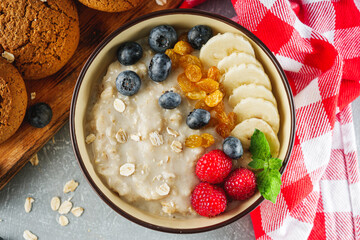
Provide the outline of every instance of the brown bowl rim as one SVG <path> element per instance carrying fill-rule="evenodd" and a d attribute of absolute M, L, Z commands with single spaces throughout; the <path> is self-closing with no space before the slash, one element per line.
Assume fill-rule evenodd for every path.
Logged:
<path fill-rule="evenodd" d="M 282 175 L 290 158 L 294 143 L 296 125 L 294 100 L 292 92 L 286 76 L 282 68 L 276 58 L 263 42 L 252 33 L 244 27 L 228 18 L 214 13 L 210 13 L 205 11 L 192 9 L 167 9 L 146 14 L 128 22 L 117 29 L 105 38 L 96 48 L 91 54 L 84 65 L 80 73 L 75 86 L 70 108 L 70 115 L 69 119 L 70 123 L 70 133 L 73 150 L 85 177 L 91 186 L 103 201 L 116 212 L 129 220 L 144 227 L 163 232 L 172 233 L 198 233 L 213 230 L 227 225 L 241 218 L 249 213 L 257 207 L 265 199 L 261 196 L 251 205 L 242 212 L 227 220 L 213 225 L 199 228 L 181 229 L 164 227 L 149 223 L 139 219 L 131 215 L 124 211 L 112 202 L 101 190 L 95 183 L 88 172 L 81 157 L 76 138 L 74 121 L 75 115 L 75 111 L 78 95 L 84 76 L 94 59 L 103 48 L 114 38 L 123 31 L 145 20 L 160 16 L 176 14 L 184 14 L 197 15 L 215 19 L 225 23 L 239 30 L 256 43 L 266 54 L 274 65 L 280 76 L 286 91 L 291 113 L 291 127 L 290 142 L 280 172 Z"/>

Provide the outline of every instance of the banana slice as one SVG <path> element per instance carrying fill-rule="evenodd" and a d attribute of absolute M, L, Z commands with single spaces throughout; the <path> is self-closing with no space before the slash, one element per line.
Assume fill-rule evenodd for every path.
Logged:
<path fill-rule="evenodd" d="M 230 68 L 228 72 L 223 75 L 224 76 L 223 81 L 222 81 L 226 91 L 230 95 L 234 89 L 241 85 L 248 84 L 255 84 L 264 86 L 266 88 L 271 91 L 271 84 L 269 79 L 265 72 L 262 69 L 255 65 L 251 64 L 241 64 L 241 65 Z"/>
<path fill-rule="evenodd" d="M 277 105 L 276 100 L 272 92 L 260 85 L 250 84 L 248 85 L 242 85 L 233 90 L 233 94 L 229 96 L 229 104 L 233 107 L 243 99 L 250 97 L 255 98 L 260 98 L 270 102 L 274 104 L 275 108 Z"/>
<path fill-rule="evenodd" d="M 278 110 L 271 102 L 262 99 L 256 98 L 247 98 L 242 100 L 235 106 L 234 111 L 237 116 L 237 121 L 240 123 L 247 119 L 254 118 L 258 118 L 263 120 L 269 124 L 277 135 L 279 128 L 280 120 Z"/>
<path fill-rule="evenodd" d="M 249 149 L 250 145 L 251 137 L 256 129 L 258 129 L 263 132 L 266 138 L 269 143 L 270 149 L 270 151 L 273 157 L 277 157 L 279 153 L 280 145 L 278 138 L 276 134 L 273 129 L 269 126 L 269 124 L 264 121 L 260 119 L 255 118 L 251 118 L 244 121 L 239 124 L 232 130 L 231 135 L 240 139 L 241 142 L 244 149 L 244 151 Z M 247 157 L 245 156 L 243 157 L 249 161 Z"/>
<path fill-rule="evenodd" d="M 235 52 L 230 55 L 225 57 L 221 60 L 219 61 L 217 66 L 220 71 L 222 72 L 226 72 L 232 67 L 237 66 L 241 64 L 253 64 L 257 66 L 262 69 L 264 69 L 263 68 L 260 62 L 252 55 L 242 52 Z"/>
<path fill-rule="evenodd" d="M 229 55 L 234 52 L 244 52 L 249 54 L 255 56 L 254 51 L 249 41 L 244 38 L 243 36 L 232 33 L 226 33 L 222 34 L 219 34 L 211 38 L 206 44 L 202 46 L 199 57 L 202 62 L 209 67 L 212 66 L 217 66 L 217 63 L 225 57 Z"/>

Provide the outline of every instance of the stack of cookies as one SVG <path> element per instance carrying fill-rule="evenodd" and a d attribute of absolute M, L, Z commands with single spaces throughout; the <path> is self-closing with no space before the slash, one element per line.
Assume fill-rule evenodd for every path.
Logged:
<path fill-rule="evenodd" d="M 0 0 L 0 53 L 2 57 L 0 57 L 0 143 L 2 143 L 15 133 L 19 127 L 25 115 L 28 100 L 24 80 L 29 82 L 47 77 L 55 73 L 65 65 L 74 53 L 79 42 L 80 31 L 79 28 L 79 19 L 75 4 L 72 0 Z"/>
<path fill-rule="evenodd" d="M 20 126 L 24 118 L 26 112 L 28 97 L 24 81 L 31 81 L 45 78 L 57 72 L 67 63 L 74 53 L 78 45 L 80 35 L 78 14 L 75 4 L 72 0 L 1 0 L 0 3 L 0 144 L 6 140 L 14 134 Z M 78 0 L 82 3 L 91 8 L 108 12 L 119 12 L 128 10 L 137 6 L 142 2 L 139 0 Z"/>

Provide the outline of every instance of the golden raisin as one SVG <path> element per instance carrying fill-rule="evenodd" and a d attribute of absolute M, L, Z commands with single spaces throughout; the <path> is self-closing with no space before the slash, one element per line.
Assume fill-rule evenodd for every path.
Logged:
<path fill-rule="evenodd" d="M 174 49 L 167 49 L 165 52 L 165 53 L 171 60 L 172 64 L 172 68 L 174 69 L 178 67 L 179 65 L 180 55 L 175 52 Z"/>
<path fill-rule="evenodd" d="M 179 54 L 182 55 L 190 54 L 193 50 L 193 49 L 189 43 L 184 41 L 179 41 L 175 44 L 174 49 L 174 51 Z"/>
<path fill-rule="evenodd" d="M 202 68 L 202 64 L 199 58 L 195 56 L 189 54 L 187 55 L 181 56 L 179 62 L 181 67 L 185 68 L 184 69 L 189 65 L 196 65 L 200 67 L 201 68 Z"/>
<path fill-rule="evenodd" d="M 207 75 L 208 75 L 208 78 L 210 78 L 216 81 L 219 81 L 220 79 L 220 73 L 219 69 L 215 66 L 211 66 L 213 67 L 209 68 Z"/>
<path fill-rule="evenodd" d="M 197 81 L 201 80 L 202 75 L 201 68 L 199 66 L 195 65 L 191 64 L 193 65 L 188 65 L 185 69 L 185 73 L 187 78 L 191 81 L 194 82 L 199 82 Z"/>
<path fill-rule="evenodd" d="M 202 137 L 198 135 L 190 135 L 185 141 L 185 146 L 190 147 L 188 148 L 193 148 L 200 147 L 202 144 Z"/>
<path fill-rule="evenodd" d="M 213 92 L 219 88 L 219 83 L 209 78 L 205 78 L 195 84 L 198 86 L 198 87 L 208 93 L 212 93 Z"/>
<path fill-rule="evenodd" d="M 205 99 L 205 103 L 210 107 L 214 107 L 222 101 L 224 95 L 223 94 L 220 90 L 217 90 L 207 96 Z"/>
<path fill-rule="evenodd" d="M 224 104 L 224 103 L 222 100 L 219 104 L 214 107 L 215 112 L 218 113 L 224 112 L 224 107 L 225 109 Z"/>
<path fill-rule="evenodd" d="M 205 133 L 201 135 L 202 139 L 202 147 L 209 147 L 213 144 L 214 144 L 215 141 L 214 138 L 211 134 Z"/>
<path fill-rule="evenodd" d="M 205 99 L 203 99 L 199 100 L 195 105 L 195 108 L 198 109 L 202 109 L 206 110 L 210 112 L 211 110 L 212 109 L 208 106 L 206 104 L 204 100 Z"/>
<path fill-rule="evenodd" d="M 219 122 L 227 125 L 230 124 L 230 121 L 226 113 L 222 111 L 223 112 L 216 112 L 215 116 L 217 120 L 218 118 Z"/>
<path fill-rule="evenodd" d="M 195 100 L 204 99 L 206 96 L 206 92 L 204 91 L 194 91 L 192 92 L 187 92 L 186 95 L 189 99 Z"/>
<path fill-rule="evenodd" d="M 229 125 L 227 125 L 223 123 L 219 123 L 216 127 L 216 131 L 221 137 L 226 138 L 229 136 L 230 136 L 231 130 L 228 126 Z"/>
<path fill-rule="evenodd" d="M 187 79 L 187 78 L 185 74 L 186 73 L 182 73 L 178 76 L 177 80 L 179 85 L 181 89 L 184 93 L 191 92 L 197 90 L 196 84 Z"/>
<path fill-rule="evenodd" d="M 178 39 L 179 41 L 183 41 L 188 42 L 188 38 L 187 35 L 188 37 L 188 32 L 185 32 L 181 34 Z"/>
<path fill-rule="evenodd" d="M 229 123 L 228 125 L 231 130 L 233 130 L 235 128 L 237 121 L 237 116 L 234 112 L 230 112 L 228 115 Z"/>

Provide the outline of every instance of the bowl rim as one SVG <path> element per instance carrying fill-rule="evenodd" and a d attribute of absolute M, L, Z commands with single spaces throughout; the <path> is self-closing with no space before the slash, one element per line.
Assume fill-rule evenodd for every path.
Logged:
<path fill-rule="evenodd" d="M 264 199 L 261 195 L 253 204 L 252 204 L 242 212 L 225 221 L 205 227 L 197 228 L 181 229 L 164 227 L 149 223 L 135 217 L 129 214 L 113 203 L 101 190 L 95 183 L 87 170 L 83 161 L 79 150 L 75 133 L 75 113 L 76 105 L 80 88 L 85 75 L 89 67 L 102 49 L 114 38 L 123 31 L 141 22 L 152 18 L 166 15 L 181 14 L 197 15 L 214 19 L 229 25 L 239 30 L 257 44 L 269 58 L 280 76 L 286 92 L 291 113 L 291 123 L 289 145 L 285 155 L 282 167 L 280 169 L 280 173 L 283 174 L 290 158 L 294 143 L 295 138 L 296 122 L 295 109 L 293 96 L 290 85 L 282 68 L 274 55 L 263 42 L 246 28 L 226 17 L 217 14 L 195 9 L 168 9 L 166 10 L 156 11 L 136 18 L 123 25 L 104 38 L 106 39 L 100 42 L 90 55 L 82 68 L 75 85 L 71 102 L 69 119 L 70 123 L 70 134 L 73 150 L 83 173 L 88 182 L 102 200 L 116 212 L 127 219 L 144 227 L 163 232 L 172 233 L 198 233 L 217 229 L 227 225 L 243 217 L 255 209 Z"/>

